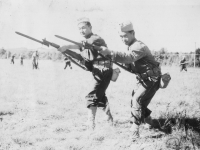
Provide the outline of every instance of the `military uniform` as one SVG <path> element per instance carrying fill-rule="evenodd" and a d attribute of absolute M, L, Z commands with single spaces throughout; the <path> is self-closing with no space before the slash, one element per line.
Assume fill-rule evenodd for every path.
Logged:
<path fill-rule="evenodd" d="M 159 89 L 160 82 L 161 72 L 159 65 L 159 63 L 155 61 L 155 60 L 147 46 L 143 43 L 142 42 L 135 39 L 132 44 L 128 47 L 128 51 L 124 53 L 120 52 L 113 52 L 113 60 L 122 63 L 128 64 L 128 69 L 129 67 L 130 71 L 136 74 L 137 80 L 139 81 L 137 90 L 132 92 L 131 108 L 132 119 L 135 124 L 140 125 L 143 121 L 144 123 L 144 118 L 147 118 L 151 113 L 151 112 L 147 107 L 153 97 L 158 89 Z"/>
<path fill-rule="evenodd" d="M 80 41 L 83 45 L 84 46 L 78 46 L 71 49 L 75 49 L 79 48 L 80 50 L 80 54 L 79 54 L 75 52 L 71 51 L 69 47 L 66 49 L 67 46 L 63 46 L 60 51 L 62 51 L 69 55 L 73 58 L 76 59 L 85 66 L 86 69 L 92 73 L 94 82 L 93 86 L 90 87 L 90 92 L 86 95 L 85 100 L 86 98 L 86 106 L 88 109 L 88 120 L 87 125 L 90 129 L 94 129 L 95 127 L 95 119 L 97 108 L 101 108 L 105 112 L 107 117 L 107 121 L 111 122 L 112 124 L 113 120 L 111 113 L 108 101 L 106 94 L 106 90 L 109 86 L 113 71 L 111 61 L 106 59 L 98 54 L 97 47 L 95 50 L 95 46 L 98 46 L 98 47 L 102 46 L 106 47 L 107 46 L 105 42 L 101 37 L 97 35 L 92 33 L 91 26 L 90 22 L 88 18 L 80 18 L 78 21 L 78 26 L 81 33 L 82 35 L 83 33 L 84 40 Z"/>
<path fill-rule="evenodd" d="M 67 67 L 67 66 L 71 67 L 69 68 L 72 69 L 71 62 L 68 58 L 63 59 L 65 60 L 65 65 L 64 69 L 68 68 Z"/>
<path fill-rule="evenodd" d="M 184 70 L 187 71 L 186 64 L 186 60 L 184 56 L 183 58 L 180 62 L 180 71 Z"/>
<path fill-rule="evenodd" d="M 15 58 L 14 54 L 11 58 L 11 64 L 14 64 L 14 56 Z"/>
<path fill-rule="evenodd" d="M 37 52 L 34 52 L 32 56 L 32 61 L 33 69 L 38 69 L 38 62 L 39 56 Z"/>
<path fill-rule="evenodd" d="M 20 56 L 21 61 L 20 59 L 20 62 L 22 66 L 23 64 L 23 58 L 24 60 L 23 56 Z"/>
<path fill-rule="evenodd" d="M 103 58 L 96 53 L 94 49 L 94 51 L 92 51 L 89 49 L 82 48 L 81 51 L 81 56 L 88 60 L 85 61 L 90 61 L 90 66 L 86 64 L 86 65 L 91 72 L 92 72 L 95 82 L 91 90 L 86 97 L 87 102 L 87 106 L 88 108 L 91 106 L 100 107 L 105 109 L 108 105 L 108 101 L 105 93 L 108 86 L 110 82 L 112 75 L 112 63 L 104 58 Z M 86 43 L 98 46 L 107 46 L 105 42 L 102 38 L 95 34 L 90 34 L 86 39 L 84 42 L 86 42 Z"/>

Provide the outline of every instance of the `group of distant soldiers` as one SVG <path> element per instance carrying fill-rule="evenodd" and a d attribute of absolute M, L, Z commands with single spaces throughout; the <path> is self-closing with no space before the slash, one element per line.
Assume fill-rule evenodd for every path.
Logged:
<path fill-rule="evenodd" d="M 32 60 L 32 65 L 33 69 L 38 69 L 39 67 L 38 66 L 38 62 L 39 56 L 38 51 L 34 51 L 36 52 L 33 52 L 31 60 Z M 22 55 L 20 55 L 20 64 L 23 65 L 24 56 Z M 12 55 L 11 58 L 11 64 L 14 64 L 15 62 L 14 63 L 15 55 Z"/>
<path fill-rule="evenodd" d="M 23 59 L 24 59 L 23 55 L 20 55 L 20 64 L 23 65 Z M 15 55 L 12 55 L 11 58 L 11 64 L 14 64 L 14 61 Z"/>
<path fill-rule="evenodd" d="M 39 65 L 38 61 L 39 59 L 39 55 L 38 51 L 34 51 L 36 52 L 33 52 L 31 60 L 32 60 L 32 68 L 35 69 L 39 69 Z M 68 58 L 65 58 L 64 61 L 65 61 L 65 65 L 64 69 L 66 69 L 69 65 L 70 69 L 72 69 L 71 62 Z M 20 64 L 23 65 L 24 56 L 22 55 L 20 55 Z M 12 55 L 11 58 L 11 64 L 14 64 L 15 63 L 14 58 L 15 60 L 15 55 Z"/>

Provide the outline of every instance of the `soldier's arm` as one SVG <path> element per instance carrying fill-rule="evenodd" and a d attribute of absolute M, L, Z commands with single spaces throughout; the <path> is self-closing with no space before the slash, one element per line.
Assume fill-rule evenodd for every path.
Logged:
<path fill-rule="evenodd" d="M 144 47 L 140 49 L 135 50 L 133 49 L 130 51 L 125 52 L 115 51 L 110 50 L 105 47 L 101 47 L 102 49 L 103 50 L 99 52 L 102 53 L 104 55 L 111 55 L 111 56 L 113 60 L 114 61 L 122 63 L 129 64 L 138 60 L 146 56 L 145 49 L 147 47 Z"/>
<path fill-rule="evenodd" d="M 57 49 L 59 50 L 57 51 L 64 52 L 69 49 L 78 49 L 82 48 L 78 45 L 65 45 L 63 46 Z"/>

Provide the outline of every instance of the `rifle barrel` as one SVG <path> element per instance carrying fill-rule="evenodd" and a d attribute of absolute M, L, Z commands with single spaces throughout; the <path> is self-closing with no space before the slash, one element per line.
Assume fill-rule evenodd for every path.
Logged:
<path fill-rule="evenodd" d="M 43 42 L 31 37 L 26 35 L 19 32 L 15 32 L 15 33 L 30 39 L 39 43 L 43 44 Z"/>
<path fill-rule="evenodd" d="M 72 43 L 77 45 L 81 47 L 84 46 L 82 44 L 74 41 L 61 36 L 57 35 L 54 35 L 57 37 L 64 40 Z"/>

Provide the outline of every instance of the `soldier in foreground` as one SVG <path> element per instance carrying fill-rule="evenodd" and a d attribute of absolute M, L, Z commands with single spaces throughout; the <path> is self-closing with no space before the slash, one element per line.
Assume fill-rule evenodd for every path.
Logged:
<path fill-rule="evenodd" d="M 59 51 L 64 52 L 68 50 L 69 49 L 79 49 L 84 60 L 85 65 L 89 71 L 91 71 L 93 75 L 95 83 L 91 88 L 91 90 L 86 97 L 88 112 L 88 126 L 91 130 L 95 128 L 95 119 L 97 108 L 100 108 L 105 111 L 105 112 L 107 116 L 107 121 L 111 122 L 112 123 L 113 122 L 113 118 L 110 111 L 110 107 L 105 93 L 108 86 L 109 86 L 112 75 L 113 70 L 112 67 L 112 63 L 108 60 L 105 59 L 98 55 L 97 50 L 93 49 L 90 48 L 92 47 L 87 47 L 87 44 L 89 44 L 97 46 L 103 46 L 107 47 L 107 46 L 104 40 L 100 37 L 92 32 L 92 27 L 90 22 L 88 18 L 82 18 L 78 20 L 78 28 L 81 35 L 85 39 L 81 42 L 86 46 L 82 47 L 81 47 L 77 45 L 67 45 L 60 48 Z"/>
<path fill-rule="evenodd" d="M 64 60 L 65 61 L 65 65 L 64 69 L 68 68 L 67 67 L 67 66 L 71 67 L 69 68 L 72 69 L 71 62 L 66 56 Z"/>
<path fill-rule="evenodd" d="M 38 66 L 38 62 L 39 56 L 38 51 L 35 51 L 32 55 L 32 61 L 33 69 L 39 69 Z"/>
<path fill-rule="evenodd" d="M 128 46 L 126 52 L 119 52 L 110 50 L 105 47 L 101 49 L 103 50 L 99 52 L 103 54 L 104 55 L 111 55 L 112 60 L 117 62 L 126 64 L 130 71 L 134 73 L 135 74 L 138 81 L 137 90 L 133 90 L 132 94 L 131 105 L 131 119 L 132 123 L 133 123 L 131 128 L 132 136 L 133 140 L 134 140 L 139 137 L 139 127 L 142 123 L 146 123 L 150 125 L 153 125 L 153 123 L 150 115 L 152 111 L 147 108 L 153 97 L 159 88 L 160 84 L 161 74 L 161 70 L 159 66 L 159 63 L 155 61 L 153 56 L 148 48 L 144 43 L 140 41 L 135 38 L 135 31 L 134 31 L 132 23 L 129 21 L 121 23 L 120 26 L 120 31 L 119 33 L 123 43 Z"/>

